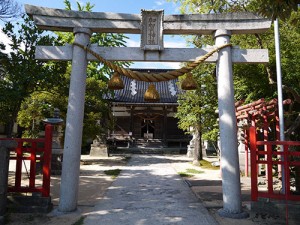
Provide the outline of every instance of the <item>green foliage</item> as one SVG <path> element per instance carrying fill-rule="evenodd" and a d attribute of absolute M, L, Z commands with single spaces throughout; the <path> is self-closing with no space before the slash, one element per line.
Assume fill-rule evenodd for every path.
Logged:
<path fill-rule="evenodd" d="M 289 114 L 284 115 L 291 115 L 290 120 L 287 116 L 287 121 L 295 121 L 295 115 L 299 115 L 300 97 L 299 63 L 300 54 L 299 50 L 300 20 L 300 14 L 295 5 L 297 1 L 289 0 L 268 1 L 258 0 L 229 1 L 223 0 L 209 1 L 211 0 L 202 0 L 198 1 L 192 0 L 175 0 L 173 1 L 181 3 L 181 13 L 214 13 L 237 12 L 258 12 L 269 17 L 279 17 L 286 20 L 281 21 L 280 33 L 281 45 L 281 56 L 282 78 L 284 86 L 284 99 L 289 98 L 298 102 L 289 107 Z M 238 45 L 241 49 L 266 48 L 269 50 L 269 56 L 270 60 L 269 64 L 262 65 L 240 64 L 234 64 L 233 68 L 234 77 L 235 97 L 236 101 L 243 100 L 247 103 L 257 100 L 261 98 L 270 99 L 277 97 L 276 74 L 276 65 L 273 28 L 263 34 L 243 35 L 232 35 L 231 42 L 234 46 Z M 212 94 L 216 88 L 213 68 L 208 68 L 201 64 L 200 68 L 207 68 L 193 73 L 194 75 L 202 77 L 202 74 L 211 74 L 212 81 L 205 83 L 205 81 L 199 81 L 199 83 L 205 84 L 205 92 L 198 90 L 191 92 L 187 92 L 186 96 L 181 98 L 177 116 L 180 119 L 179 126 L 183 129 L 187 130 L 189 126 L 194 125 L 196 121 L 200 122 L 201 131 L 203 135 L 203 139 L 208 139 L 213 140 L 213 137 L 217 137 L 218 131 L 218 126 L 214 112 L 217 107 L 217 98 L 215 94 Z M 206 45 L 213 45 L 214 41 L 211 36 L 202 35 L 198 35 L 188 39 L 190 42 L 199 48 Z M 210 111 L 205 111 L 207 107 Z"/>
<path fill-rule="evenodd" d="M 23 137 L 30 138 L 38 137 L 38 134 L 41 129 L 43 129 L 42 123 L 41 123 L 43 119 L 47 118 L 45 117 L 50 117 L 50 112 L 52 108 L 50 104 L 48 103 L 47 99 L 49 99 L 49 97 L 48 93 L 42 92 L 35 92 L 31 94 L 31 96 L 25 99 L 24 100 L 21 105 L 20 110 L 18 113 L 17 122 L 20 126 L 26 129 L 23 133 Z"/>
<path fill-rule="evenodd" d="M 217 94 L 215 72 L 214 74 L 215 69 L 213 65 L 203 64 L 194 71 L 194 77 L 198 84 L 197 90 L 193 91 L 188 91 L 181 95 L 178 102 L 179 104 L 176 116 L 179 120 L 178 127 L 184 130 L 189 131 L 190 127 L 194 128 L 199 129 L 205 139 L 212 140 L 216 140 L 218 133 L 217 120 L 216 122 L 217 116 L 216 112 L 217 106 Z"/>
<path fill-rule="evenodd" d="M 96 138 L 97 136 L 101 136 L 106 135 L 108 129 L 112 129 L 111 124 L 109 120 L 111 113 L 109 103 L 102 98 L 107 92 L 106 82 L 98 80 L 92 77 L 91 78 L 87 78 L 87 82 L 85 102 L 85 113 L 84 117 L 83 136 L 83 140 L 84 144 L 88 144 L 87 142 L 92 140 Z"/>
<path fill-rule="evenodd" d="M 104 172 L 105 174 L 110 176 L 114 179 L 120 174 L 121 170 L 119 169 L 112 169 L 110 170 L 104 170 Z"/>
<path fill-rule="evenodd" d="M 84 219 L 87 217 L 85 216 L 81 216 L 77 221 L 72 224 L 73 225 L 83 225 L 84 223 Z"/>
<path fill-rule="evenodd" d="M 186 172 L 178 172 L 178 174 L 182 177 L 192 177 L 195 175 L 191 174 L 190 174 Z"/>
<path fill-rule="evenodd" d="M 254 1 L 257 2 L 259 11 L 258 12 L 262 15 L 266 17 L 271 18 L 274 20 L 279 17 L 281 20 L 285 20 L 289 19 L 293 11 L 297 11 L 298 9 L 298 4 L 300 4 L 300 0 L 275 0 L 277 1 L 271 0 L 258 0 Z"/>
<path fill-rule="evenodd" d="M 176 3 L 180 3 L 180 10 L 182 14 L 187 12 L 194 13 L 216 13 L 233 12 L 248 11 L 257 12 L 263 16 L 274 19 L 279 18 L 283 20 L 289 19 L 290 15 L 295 11 L 297 11 L 299 6 L 300 2 L 299 0 L 230 0 L 232 1 L 226 0 L 167 0 L 168 2 L 172 1 Z"/>
<path fill-rule="evenodd" d="M 97 137 L 101 137 L 107 134 L 107 130 L 111 128 L 112 124 L 111 119 L 111 115 L 109 103 L 102 98 L 109 93 L 106 84 L 109 75 L 112 71 L 106 66 L 98 62 L 89 62 L 87 72 L 85 104 L 84 122 L 83 129 L 83 149 L 86 145 L 88 149 L 91 141 Z M 125 46 L 127 37 L 123 34 L 103 33 L 94 33 L 90 40 L 91 44 L 97 44 L 100 46 L 121 47 Z M 65 44 L 72 44 L 74 41 L 74 35 L 71 33 L 55 32 L 61 42 Z M 78 11 L 86 11 L 91 12 L 94 6 L 88 2 L 84 5 L 82 5 L 77 2 Z M 69 0 L 65 0 L 66 7 L 67 11 L 73 9 Z M 71 68 L 71 63 L 69 63 L 67 72 L 65 75 L 69 80 Z M 129 63 L 119 62 L 116 64 L 123 66 L 128 66 Z M 67 97 L 68 93 L 65 92 L 60 94 Z M 68 82 L 64 85 L 68 86 Z"/>
<path fill-rule="evenodd" d="M 43 35 L 42 31 L 37 29 L 32 20 L 24 15 L 22 23 L 13 24 L 9 22 L 5 24 L 4 28 L 2 30 L 8 37 L 12 43 L 8 43 L 11 49 L 9 53 L 4 52 L 5 48 L 3 44 L 1 46 L 1 50 L 0 59 L 2 67 L 0 73 L 0 92 L 1 90 L 0 102 L 1 106 L 0 111 L 0 123 L 9 125 L 8 126 L 7 136 L 11 136 L 12 126 L 16 120 L 18 112 L 24 99 L 28 97 L 35 91 L 51 88 L 54 85 L 60 85 L 60 75 L 64 73 L 66 68 L 64 62 L 56 63 L 47 63 L 35 60 L 35 45 L 51 45 L 58 44 L 56 39 L 47 35 Z"/>
<path fill-rule="evenodd" d="M 206 160 L 200 160 L 200 166 L 203 170 L 204 169 L 219 170 L 221 168 L 214 166 L 212 166 L 211 162 L 210 162 Z"/>
<path fill-rule="evenodd" d="M 52 73 L 51 77 L 44 83 L 49 85 L 40 85 L 44 80 L 38 80 L 39 85 L 38 88 L 33 89 L 27 94 L 22 96 L 20 110 L 18 116 L 18 124 L 25 128 L 25 135 L 30 136 L 37 134 L 41 127 L 40 125 L 42 120 L 53 116 L 53 109 L 58 108 L 61 113 L 61 117 L 66 122 L 66 117 L 68 101 L 70 77 L 71 71 L 71 62 L 57 63 L 51 62 L 45 63 L 40 61 L 34 60 L 34 51 L 29 58 L 31 67 L 35 67 L 38 64 L 43 65 L 43 69 L 47 70 Z M 102 98 L 109 92 L 106 86 L 107 77 L 111 71 L 106 67 L 97 62 L 89 62 L 87 72 L 84 119 L 83 134 L 83 147 L 88 146 L 92 140 L 98 136 L 105 135 L 112 125 L 110 121 L 111 115 L 109 103 Z M 121 34 L 93 34 L 91 38 L 91 43 L 103 46 L 110 46 L 114 47 L 121 46 L 125 46 L 127 37 Z M 55 32 L 56 35 L 49 37 L 49 42 L 35 42 L 30 49 L 34 49 L 37 44 L 45 45 L 60 45 L 71 44 L 75 41 L 73 33 Z M 77 3 L 78 11 L 91 11 L 94 6 L 88 2 L 84 5 Z M 70 1 L 65 0 L 66 9 L 70 11 L 72 7 Z M 39 30 L 35 30 L 32 34 L 39 33 L 43 33 Z M 36 76 L 42 74 L 39 72 L 31 73 Z M 130 64 L 120 63 L 118 64 L 125 66 Z M 61 69 L 53 72 L 56 68 Z M 11 33 L 13 33 L 13 28 L 11 28 Z M 30 25 L 34 26 L 31 21 Z M 12 95 L 12 92 L 7 93 Z M 58 67 L 62 65 L 65 67 Z"/>
<path fill-rule="evenodd" d="M 185 170 L 187 171 L 185 172 L 192 174 L 200 174 L 205 172 L 201 171 L 191 168 L 189 168 Z"/>
<path fill-rule="evenodd" d="M 178 174 L 182 177 L 188 177 L 186 178 L 192 177 L 196 174 L 200 174 L 205 172 L 204 171 L 196 170 L 198 169 L 189 168 L 187 169 L 185 170 L 187 171 L 182 172 L 178 172 Z"/>
<path fill-rule="evenodd" d="M 126 47 L 126 40 L 128 37 L 123 34 L 105 33 L 93 33 L 90 39 L 90 44 L 96 44 L 100 46 L 113 47 Z M 89 77 L 94 77 L 97 79 L 107 81 L 108 79 L 108 75 L 112 73 L 111 69 L 99 62 L 89 62 L 88 66 L 87 75 Z M 74 36 L 72 33 L 60 32 L 55 32 L 59 39 L 62 43 L 67 44 L 65 43 L 72 44 L 74 41 Z M 84 11 L 91 12 L 94 7 L 90 2 L 85 3 L 85 5 L 81 5 L 78 1 L 77 3 L 77 11 Z M 68 10 L 72 10 L 71 4 L 69 0 L 65 0 L 64 2 L 66 6 L 65 9 Z M 128 67 L 131 64 L 128 62 L 114 62 L 120 66 Z"/>

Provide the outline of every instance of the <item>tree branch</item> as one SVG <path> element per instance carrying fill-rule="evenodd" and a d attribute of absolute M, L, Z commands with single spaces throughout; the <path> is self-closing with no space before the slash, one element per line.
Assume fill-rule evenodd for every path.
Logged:
<path fill-rule="evenodd" d="M 300 103 L 300 96 L 298 92 L 294 89 L 292 89 L 292 88 L 285 85 L 283 85 L 282 88 L 286 91 L 292 94 L 295 102 L 296 102 Z"/>

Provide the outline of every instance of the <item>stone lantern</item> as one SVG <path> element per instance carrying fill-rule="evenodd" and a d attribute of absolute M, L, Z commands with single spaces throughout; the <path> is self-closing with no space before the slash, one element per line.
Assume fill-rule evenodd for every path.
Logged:
<path fill-rule="evenodd" d="M 53 118 L 47 118 L 43 120 L 44 123 L 53 125 L 52 142 L 52 152 L 51 169 L 51 173 L 56 175 L 60 175 L 61 174 L 62 166 L 63 152 L 63 148 L 61 144 L 61 138 L 63 137 L 61 124 L 63 123 L 63 119 L 60 118 L 60 111 L 58 108 L 54 108 Z"/>
<path fill-rule="evenodd" d="M 109 155 L 108 148 L 106 144 L 106 139 L 105 135 L 99 135 L 93 142 L 91 145 L 90 154 L 90 156 L 101 157 L 108 157 Z"/>

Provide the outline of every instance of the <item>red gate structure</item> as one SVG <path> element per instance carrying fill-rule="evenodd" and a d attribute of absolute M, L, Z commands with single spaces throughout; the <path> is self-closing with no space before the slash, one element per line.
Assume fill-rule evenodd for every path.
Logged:
<path fill-rule="evenodd" d="M 274 140 L 279 139 L 279 121 L 277 108 L 278 102 L 277 104 L 277 99 L 273 99 L 268 101 L 262 98 L 254 102 L 244 105 L 240 106 L 239 104 L 244 102 L 240 101 L 236 103 L 236 111 L 237 123 L 240 129 L 241 134 L 244 140 L 245 154 L 245 176 L 249 176 L 249 161 L 248 157 L 249 151 L 249 132 L 248 128 L 251 126 L 255 126 L 261 130 L 261 135 L 263 136 L 263 140 L 267 141 L 271 139 L 269 129 L 273 130 L 273 135 L 272 139 Z M 291 104 L 291 99 L 287 99 L 283 101 L 284 106 L 285 105 Z"/>
<path fill-rule="evenodd" d="M 295 146 L 300 146 L 300 141 L 261 141 L 257 140 L 257 128 L 253 126 L 249 128 L 250 149 L 251 165 L 251 201 L 257 201 L 259 197 L 276 199 L 283 200 L 300 201 L 300 195 L 296 195 L 296 191 L 291 189 L 298 185 L 296 180 L 300 178 L 296 172 L 295 178 L 291 179 L 292 170 L 296 168 L 296 171 L 300 171 L 300 151 L 296 151 L 292 150 L 298 147 Z M 279 166 L 280 164 L 283 169 L 282 170 L 284 174 L 284 182 L 282 182 L 285 188 L 285 194 L 280 190 L 274 190 L 274 183 L 273 168 Z M 264 165 L 266 168 L 265 172 L 267 180 L 267 189 L 262 191 L 258 189 L 258 169 L 259 165 Z M 295 186 L 290 184 L 295 181 Z"/>
<path fill-rule="evenodd" d="M 277 114 L 277 101 L 278 100 L 274 99 L 268 102 L 263 98 L 254 102 L 244 105 L 236 107 L 237 122 L 242 128 L 241 132 L 242 132 L 244 137 L 245 155 L 245 176 L 249 176 L 249 158 L 248 160 L 249 150 L 248 144 L 249 136 L 249 132 L 248 128 L 251 126 L 255 126 L 259 120 L 262 125 L 260 128 L 263 128 L 264 140 L 268 140 L 268 130 L 270 118 L 272 117 L 276 124 L 276 130 L 279 131 L 279 128 Z"/>
<path fill-rule="evenodd" d="M 10 160 L 16 160 L 15 177 L 14 181 L 14 185 L 8 187 L 8 192 L 27 193 L 41 193 L 42 197 L 50 197 L 50 185 L 51 165 L 52 143 L 52 134 L 53 126 L 48 124 L 45 127 L 45 137 L 36 139 L 22 138 L 13 138 L 12 140 L 16 141 L 18 144 L 17 148 L 11 150 L 11 154 Z M 22 186 L 22 168 L 22 163 L 26 160 L 30 161 L 29 173 L 28 175 L 29 181 L 28 185 Z M 42 162 L 41 163 L 42 169 L 42 186 L 36 184 L 36 172 L 37 170 L 36 166 L 38 161 Z M 8 140 L 7 138 L 0 140 Z"/>

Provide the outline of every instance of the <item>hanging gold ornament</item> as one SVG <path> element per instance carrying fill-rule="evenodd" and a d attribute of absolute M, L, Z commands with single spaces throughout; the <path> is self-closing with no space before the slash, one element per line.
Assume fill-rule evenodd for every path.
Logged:
<path fill-rule="evenodd" d="M 156 102 L 160 101 L 160 97 L 158 91 L 156 89 L 154 84 L 150 84 L 144 95 L 144 100 L 147 102 Z"/>
<path fill-rule="evenodd" d="M 123 81 L 120 77 L 118 72 L 115 72 L 112 76 L 110 80 L 108 82 L 108 88 L 112 90 L 117 90 L 124 89 L 124 85 Z"/>
<path fill-rule="evenodd" d="M 181 89 L 186 90 L 193 90 L 197 89 L 197 84 L 195 80 L 192 75 L 192 73 L 187 73 L 186 77 L 184 79 L 181 84 Z"/>

